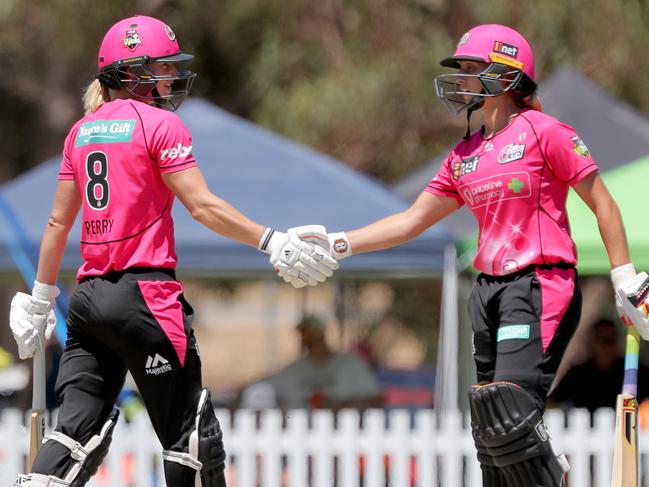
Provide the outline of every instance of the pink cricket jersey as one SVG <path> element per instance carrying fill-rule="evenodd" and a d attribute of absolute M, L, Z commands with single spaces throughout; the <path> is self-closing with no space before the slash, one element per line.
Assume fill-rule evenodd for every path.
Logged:
<path fill-rule="evenodd" d="M 161 179 L 161 173 L 180 171 L 197 166 L 192 153 L 192 136 L 176 114 L 132 100 L 115 100 L 100 107 L 97 111 L 82 118 L 71 129 L 65 142 L 59 180 L 74 180 L 82 198 L 81 254 L 84 261 L 77 274 L 78 279 L 136 267 L 174 268 L 177 261 L 174 245 L 174 229 L 171 214 L 174 196 Z"/>
<path fill-rule="evenodd" d="M 551 264 L 561 262 L 576 264 L 576 249 L 571 237 L 566 208 L 568 188 L 598 169 L 586 146 L 571 127 L 542 112 L 526 109 L 512 119 L 509 125 L 489 139 L 484 139 L 479 131 L 453 149 L 435 177 L 425 190 L 433 194 L 455 198 L 461 204 L 466 204 L 473 213 L 479 225 L 478 251 L 474 261 L 475 269 L 490 275 L 503 275 L 518 271 L 530 265 Z"/>

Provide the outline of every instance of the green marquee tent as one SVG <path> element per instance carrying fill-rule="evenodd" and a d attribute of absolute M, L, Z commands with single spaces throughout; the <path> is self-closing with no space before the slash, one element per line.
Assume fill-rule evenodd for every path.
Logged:
<path fill-rule="evenodd" d="M 631 257 L 637 269 L 649 272 L 649 215 L 643 210 L 646 206 L 644 196 L 649 193 L 649 155 L 636 161 L 628 163 L 603 173 L 602 177 L 621 210 L 629 242 Z M 580 275 L 594 275 L 609 274 L 610 264 L 599 231 L 596 219 L 593 213 L 572 189 L 569 193 L 567 205 L 572 236 L 577 246 L 579 263 L 578 268 Z M 458 242 L 459 253 L 474 253 L 477 245 L 477 232 Z"/>
<path fill-rule="evenodd" d="M 649 180 L 649 156 L 602 173 L 602 177 L 621 210 L 627 233 L 632 260 L 638 270 L 649 271 L 649 215 L 645 212 L 646 204 L 645 197 L 649 191 L 647 184 Z M 610 270 L 610 264 L 600 236 L 596 219 L 592 212 L 574 191 L 570 191 L 568 201 L 568 209 L 572 235 L 578 249 L 579 261 L 578 268 L 581 274 L 608 274 Z"/>

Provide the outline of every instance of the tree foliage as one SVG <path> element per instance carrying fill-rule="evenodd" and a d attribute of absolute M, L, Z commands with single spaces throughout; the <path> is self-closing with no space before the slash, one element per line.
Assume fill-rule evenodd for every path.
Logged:
<path fill-rule="evenodd" d="M 435 98 L 433 77 L 443 71 L 437 61 L 451 52 L 459 36 L 474 24 L 488 22 L 506 23 L 524 33 L 535 49 L 539 81 L 564 62 L 576 67 L 614 94 L 649 113 L 649 91 L 644 88 L 649 59 L 645 54 L 649 14 L 646 0 L 547 0 L 543 2 L 498 0 L 285 0 L 278 2 L 266 0 L 114 0 L 105 3 L 82 0 L 1 0 L 0 5 L 0 60 L 3 66 L 0 128 L 3 134 L 0 180 L 5 180 L 58 153 L 68 128 L 81 114 L 80 98 L 84 86 L 92 79 L 98 45 L 106 29 L 118 19 L 137 13 L 159 16 L 175 28 L 185 50 L 197 54 L 192 68 L 200 74 L 192 94 L 210 99 L 226 109 L 340 159 L 355 167 L 392 183 L 450 145 L 462 132 L 464 120 L 452 118 Z"/>

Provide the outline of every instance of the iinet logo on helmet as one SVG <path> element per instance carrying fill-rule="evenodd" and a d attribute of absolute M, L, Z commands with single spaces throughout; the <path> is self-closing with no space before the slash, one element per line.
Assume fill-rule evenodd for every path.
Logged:
<path fill-rule="evenodd" d="M 170 149 L 163 149 L 160 153 L 160 161 L 170 160 L 178 158 L 184 158 L 191 154 L 192 146 L 185 147 L 179 142 L 178 145 Z"/>
<path fill-rule="evenodd" d="M 518 51 L 518 47 L 498 41 L 495 41 L 493 51 L 515 58 L 517 58 Z"/>

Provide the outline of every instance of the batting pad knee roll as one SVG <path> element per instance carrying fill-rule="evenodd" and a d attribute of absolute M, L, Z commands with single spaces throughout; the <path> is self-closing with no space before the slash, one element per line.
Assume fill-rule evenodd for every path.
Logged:
<path fill-rule="evenodd" d="M 165 471 L 175 468 L 174 463 L 195 470 L 195 487 L 226 487 L 224 474 L 226 457 L 220 425 L 215 415 L 208 389 L 203 389 L 199 399 L 193 429 L 190 434 L 186 453 L 168 450 L 163 451 L 163 458 L 166 462 Z"/>
<path fill-rule="evenodd" d="M 480 462 L 487 467 L 496 467 L 500 469 L 509 487 L 562 487 L 564 474 L 568 467 L 564 457 L 556 455 L 552 448 L 548 434 L 540 412 L 537 408 L 531 395 L 516 384 L 502 382 L 498 382 L 474 387 L 469 394 L 472 422 L 472 430 Z"/>

